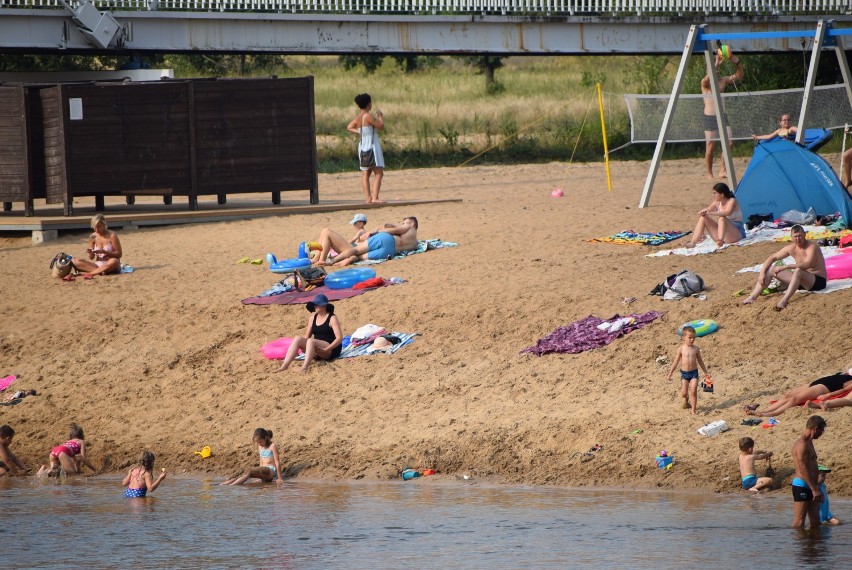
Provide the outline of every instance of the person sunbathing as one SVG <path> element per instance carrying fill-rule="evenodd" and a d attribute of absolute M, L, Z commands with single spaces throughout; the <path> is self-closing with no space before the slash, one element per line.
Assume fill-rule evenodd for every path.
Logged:
<path fill-rule="evenodd" d="M 346 266 L 360 260 L 385 260 L 391 258 L 397 253 L 416 249 L 418 245 L 417 231 L 419 223 L 415 217 L 406 217 L 399 226 L 388 224 L 370 233 L 368 239 L 353 247 L 342 235 L 328 228 L 323 229 L 319 239 L 322 249 L 319 257 L 315 263 L 319 265 L 329 265 Z M 339 252 L 336 256 L 329 258 L 330 252 L 332 248 Z"/>
<path fill-rule="evenodd" d="M 745 412 L 749 415 L 765 417 L 781 414 L 790 407 L 803 405 L 824 395 L 826 399 L 847 390 L 852 389 L 852 367 L 848 371 L 835 374 L 817 379 L 809 384 L 797 387 L 784 394 L 777 400 L 762 410 L 756 405 L 745 406 Z"/>

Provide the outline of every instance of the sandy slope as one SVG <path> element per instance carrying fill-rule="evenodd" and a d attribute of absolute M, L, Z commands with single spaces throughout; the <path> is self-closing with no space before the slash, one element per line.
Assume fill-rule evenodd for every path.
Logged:
<path fill-rule="evenodd" d="M 95 463 L 114 470 L 130 464 L 144 447 L 157 452 L 159 466 L 224 475 L 257 461 L 249 439 L 255 427 L 271 428 L 293 473 L 310 478 L 391 478 L 406 465 L 437 468 L 445 477 L 463 473 L 508 483 L 737 490 L 737 438 L 755 436 L 758 447 L 775 451 L 774 468 L 789 481 L 789 449 L 810 413 L 799 409 L 784 414 L 774 429 L 740 427 L 742 404 L 754 398 L 764 403 L 776 393 L 849 364 L 850 291 L 797 297 L 780 316 L 768 299 L 743 308 L 731 295 L 754 278 L 735 274 L 736 269 L 759 262 L 778 246 L 768 243 L 695 258 L 645 258 L 646 248 L 583 242 L 629 228 L 639 231 L 691 229 L 697 211 L 710 200 L 710 188 L 697 161 L 671 161 L 662 168 L 650 208 L 636 209 L 647 163 L 614 163 L 611 194 L 601 165 L 538 165 L 387 172 L 384 196 L 392 202 L 368 213 L 371 224 L 415 214 L 421 221 L 421 237 L 460 242 L 460 246 L 378 265 L 380 277 L 402 276 L 410 282 L 336 303 L 346 333 L 367 322 L 423 335 L 392 357 L 380 355 L 316 366 L 306 375 L 272 373 L 275 365 L 258 355 L 261 343 L 301 332 L 309 316 L 302 306 L 242 306 L 240 300 L 263 291 L 277 279 L 264 267 L 234 264 L 235 259 L 273 251 L 284 257 L 326 224 L 348 233 L 351 211 L 122 232 L 126 262 L 137 268 L 135 274 L 69 283 L 53 280 L 45 266 L 56 250 L 83 253 L 86 234 L 67 235 L 47 245 L 31 247 L 28 239 L 5 236 L 0 243 L 2 310 L 0 333 L 1 374 L 18 373 L 17 388 L 37 388 L 43 395 L 0 409 L 0 420 L 19 431 L 13 448 L 31 465 L 44 461 L 51 447 L 63 440 L 71 420 L 84 425 Z M 621 298 L 638 297 L 631 311 L 666 310 L 666 317 L 601 349 L 577 355 L 525 356 L 518 352 L 557 327 L 592 314 L 605 317 L 626 311 Z M 701 397 L 699 418 L 679 408 L 678 382 L 665 380 L 666 367 L 655 359 L 675 354 L 677 325 L 695 318 L 716 318 L 722 330 L 699 341 L 717 386 L 715 395 Z M 852 470 L 848 464 L 849 408 L 828 414 L 829 428 L 817 447 L 821 458 L 834 466 L 832 493 L 852 495 Z M 707 299 L 666 302 L 646 294 L 663 277 L 685 267 L 700 273 L 708 284 Z M 321 196 L 360 199 L 357 173 L 321 176 Z M 393 198 L 462 197 L 463 203 L 419 206 L 415 211 L 393 206 Z M 735 429 L 715 439 L 703 438 L 694 430 L 714 419 L 726 419 Z M 657 471 L 652 460 L 660 448 L 675 454 L 679 462 L 671 472 Z M 606 448 L 586 463 L 578 456 L 597 442 Z M 207 443 L 216 454 L 205 462 L 191 452 Z M 553 187 L 563 187 L 565 198 L 550 198 Z"/>

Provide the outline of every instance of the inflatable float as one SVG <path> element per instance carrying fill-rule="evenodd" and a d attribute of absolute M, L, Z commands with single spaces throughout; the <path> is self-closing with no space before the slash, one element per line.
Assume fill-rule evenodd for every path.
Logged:
<path fill-rule="evenodd" d="M 297 269 L 305 268 L 311 266 L 311 260 L 308 258 L 295 258 L 279 261 L 277 259 L 275 255 L 270 253 L 271 254 L 267 254 L 267 260 L 269 264 L 269 269 L 274 273 L 291 273 Z"/>
<path fill-rule="evenodd" d="M 712 333 L 718 331 L 718 325 L 715 321 L 708 319 L 698 319 L 700 320 L 695 320 L 685 323 L 678 328 L 677 333 L 679 336 L 683 336 L 683 329 L 688 326 L 690 326 L 695 329 L 696 337 L 701 337 Z"/>
<path fill-rule="evenodd" d="M 843 254 L 831 256 L 825 259 L 825 263 L 827 275 L 827 280 L 835 280 L 852 278 L 852 255 L 847 255 L 844 250 Z"/>
<path fill-rule="evenodd" d="M 341 289 L 350 288 L 359 283 L 368 279 L 375 277 L 376 273 L 374 269 L 367 267 L 358 267 L 356 268 L 344 269 L 328 274 L 325 279 L 325 285 L 330 289 Z"/>
<path fill-rule="evenodd" d="M 289 337 L 283 337 L 262 345 L 260 350 L 264 357 L 268 359 L 281 359 L 285 358 L 288 350 L 294 339 Z"/>

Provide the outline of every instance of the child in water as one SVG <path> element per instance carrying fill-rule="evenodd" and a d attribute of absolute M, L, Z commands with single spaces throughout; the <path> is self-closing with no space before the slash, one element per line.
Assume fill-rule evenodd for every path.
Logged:
<path fill-rule="evenodd" d="M 670 380 L 676 368 L 681 364 L 681 395 L 684 399 L 683 406 L 684 410 L 690 408 L 693 415 L 697 413 L 697 390 L 699 374 L 698 366 L 704 371 L 705 376 L 710 376 L 703 361 L 700 349 L 695 344 L 696 333 L 694 328 L 688 325 L 682 329 L 683 344 L 678 349 L 676 357 L 669 371 L 667 379 Z"/>
<path fill-rule="evenodd" d="M 149 451 L 144 451 L 138 466 L 131 469 L 123 480 L 122 485 L 126 487 L 124 494 L 124 498 L 144 498 L 149 490 L 153 492 L 166 477 L 166 471 L 164 467 L 155 482 L 152 475 L 155 458 L 155 455 Z"/>
<path fill-rule="evenodd" d="M 739 447 L 740 451 L 739 460 L 740 471 L 742 479 L 741 485 L 743 489 L 757 493 L 762 489 L 767 487 L 771 488 L 773 481 L 771 477 L 757 477 L 755 465 L 755 460 L 769 460 L 773 454 L 771 451 L 754 451 L 754 440 L 749 437 L 744 437 L 739 440 Z"/>
<path fill-rule="evenodd" d="M 38 475 L 57 476 L 62 469 L 67 474 L 81 474 L 83 465 L 87 466 L 93 471 L 97 473 L 97 469 L 91 464 L 86 455 L 86 444 L 84 440 L 84 433 L 82 428 L 76 424 L 72 424 L 69 434 L 69 440 L 64 443 L 53 448 L 49 456 L 50 464 L 49 468 L 43 464 L 38 472 Z"/>
<path fill-rule="evenodd" d="M 9 425 L 2 425 L 0 428 L 0 476 L 10 473 L 15 474 L 26 472 L 28 469 L 9 448 L 12 442 L 15 432 Z"/>
<path fill-rule="evenodd" d="M 820 505 L 820 523 L 828 523 L 832 525 L 838 525 L 842 523 L 830 512 L 829 501 L 825 482 L 827 474 L 831 472 L 830 468 L 823 465 L 818 465 L 818 483 L 823 499 Z"/>
<path fill-rule="evenodd" d="M 283 483 L 283 475 L 281 470 L 278 449 L 277 445 L 272 442 L 272 431 L 261 428 L 257 428 L 254 433 L 252 440 L 257 445 L 260 458 L 260 466 L 251 468 L 250 470 L 242 475 L 227 480 L 220 485 L 240 485 L 252 478 L 260 479 L 264 482 L 270 482 L 274 480 L 279 484 Z"/>

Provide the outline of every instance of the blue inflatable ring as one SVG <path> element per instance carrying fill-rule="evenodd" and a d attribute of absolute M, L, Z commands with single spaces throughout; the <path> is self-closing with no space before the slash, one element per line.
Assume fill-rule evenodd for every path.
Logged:
<path fill-rule="evenodd" d="M 359 267 L 357 268 L 343 269 L 329 274 L 325 277 L 325 285 L 330 289 L 340 289 L 351 288 L 356 284 L 376 276 L 375 270 L 368 267 Z"/>
<path fill-rule="evenodd" d="M 690 326 L 694 328 L 696 333 L 696 337 L 701 337 L 712 333 L 718 331 L 718 325 L 715 321 L 708 319 L 700 319 L 698 320 L 694 320 L 684 324 L 679 327 L 677 332 L 679 336 L 682 336 L 683 330 L 686 326 Z"/>
<path fill-rule="evenodd" d="M 305 268 L 311 265 L 310 259 L 304 258 L 295 258 L 279 261 L 276 258 L 273 254 L 268 254 L 267 259 L 269 263 L 269 269 L 274 273 L 291 273 L 297 269 Z"/>

